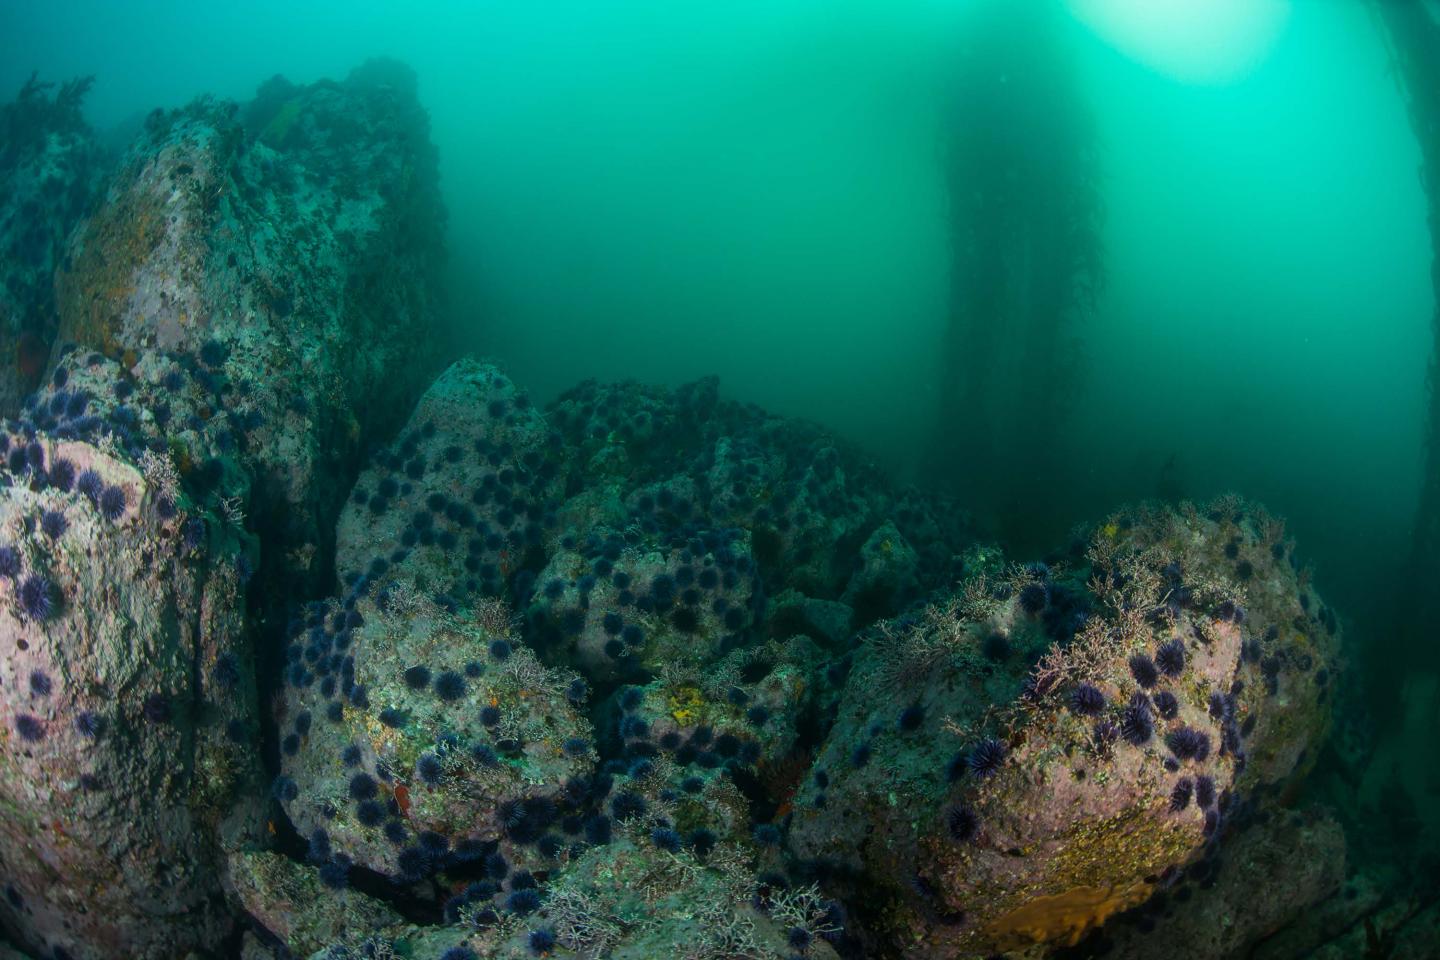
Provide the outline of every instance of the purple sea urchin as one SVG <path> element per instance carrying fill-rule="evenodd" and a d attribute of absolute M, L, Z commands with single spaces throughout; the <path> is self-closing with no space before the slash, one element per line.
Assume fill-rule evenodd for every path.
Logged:
<path fill-rule="evenodd" d="M 440 760 L 433 753 L 425 753 L 420 756 L 416 763 L 416 775 L 425 783 L 432 786 L 440 783 L 444 775 L 444 769 Z"/>
<path fill-rule="evenodd" d="M 47 674 L 39 670 L 32 670 L 29 679 L 29 685 L 32 696 L 48 697 L 53 689 L 53 683 Z"/>
<path fill-rule="evenodd" d="M 1163 673 L 1170 677 L 1177 677 L 1183 673 L 1186 662 L 1186 652 L 1183 642 L 1176 638 L 1172 638 L 1164 643 L 1157 649 L 1154 662 Z"/>
<path fill-rule="evenodd" d="M 457 700 L 464 696 L 466 685 L 464 678 L 458 673 L 453 671 L 446 671 L 437 676 L 434 682 L 434 689 L 437 696 L 443 701 L 452 702 Z"/>
<path fill-rule="evenodd" d="M 104 483 L 98 472 L 92 469 L 86 469 L 78 477 L 75 485 L 77 490 L 95 505 L 98 505 L 104 487 Z"/>
<path fill-rule="evenodd" d="M 1194 783 L 1196 804 L 1202 808 L 1209 808 L 1214 804 L 1216 797 L 1214 779 L 1207 775 L 1196 776 Z"/>
<path fill-rule="evenodd" d="M 369 774 L 361 772 L 351 776 L 348 788 L 349 795 L 356 800 L 368 800 L 373 798 L 377 795 L 378 787 L 375 781 Z"/>
<path fill-rule="evenodd" d="M 127 506 L 127 494 L 123 487 L 112 485 L 104 488 L 99 497 L 97 505 L 102 515 L 111 522 L 117 521 L 123 516 Z"/>
<path fill-rule="evenodd" d="M 1176 757 L 1182 760 L 1204 760 L 1209 756 L 1210 742 L 1207 734 L 1189 727 L 1181 727 L 1167 734 L 1165 738 L 1166 745 Z"/>
<path fill-rule="evenodd" d="M 1033 615 L 1039 614 L 1047 605 L 1049 598 L 1049 593 L 1044 585 L 1037 583 L 1031 583 L 1021 589 L 1018 600 L 1019 604 L 1026 613 Z"/>
<path fill-rule="evenodd" d="M 957 842 L 967 842 L 973 839 L 979 829 L 979 819 L 974 810 L 963 804 L 957 804 L 948 810 L 946 816 L 946 826 L 951 839 Z"/>
<path fill-rule="evenodd" d="M 88 739 L 96 739 L 104 730 L 104 719 L 96 713 L 86 710 L 77 714 L 74 723 L 77 732 Z"/>
<path fill-rule="evenodd" d="M 59 540 L 68 528 L 69 524 L 63 512 L 56 510 L 47 510 L 42 513 L 40 526 L 43 532 L 52 540 Z"/>
<path fill-rule="evenodd" d="M 1144 689 L 1148 689 L 1154 686 L 1158 679 L 1159 673 L 1154 662 L 1146 654 L 1136 654 L 1129 659 L 1129 668 L 1136 682 Z"/>
<path fill-rule="evenodd" d="M 45 733 L 45 724 L 32 714 L 21 713 L 14 718 L 14 728 L 19 737 L 24 741 L 34 743 L 43 740 Z"/>
<path fill-rule="evenodd" d="M 997 739 L 989 738 L 981 741 L 969 754 L 969 767 L 976 776 L 987 777 L 995 773 L 1002 765 L 1007 755 L 1007 749 L 1003 743 Z"/>
<path fill-rule="evenodd" d="M 21 609 L 26 617 L 31 621 L 42 622 L 48 619 L 55 610 L 53 585 L 44 575 L 32 572 L 21 584 L 17 595 Z"/>
<path fill-rule="evenodd" d="M 1127 742 L 1134 746 L 1142 746 L 1150 741 L 1154 732 L 1154 725 L 1148 707 L 1144 702 L 1133 702 L 1123 711 L 1120 727 L 1122 735 Z"/>
<path fill-rule="evenodd" d="M 1106 698 L 1100 689 L 1093 684 L 1081 683 L 1070 694 L 1070 708 L 1073 712 L 1085 716 L 1096 716 L 1104 710 L 1106 703 Z"/>

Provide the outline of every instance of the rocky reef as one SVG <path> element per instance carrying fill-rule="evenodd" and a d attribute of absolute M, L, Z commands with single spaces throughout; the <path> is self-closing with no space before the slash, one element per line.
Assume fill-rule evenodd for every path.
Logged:
<path fill-rule="evenodd" d="M 156 114 L 113 178 L 103 203 L 76 229 L 56 270 L 61 344 L 39 360 L 43 383 L 5 423 L 3 479 L 5 626 L 3 650 L 6 824 L 0 855 L 6 887 L 5 926 L 39 955 L 163 957 L 220 945 L 235 927 L 221 852 L 267 843 L 256 666 L 268 662 L 264 636 L 275 582 L 302 590 L 329 568 L 338 498 L 330 496 L 388 412 L 417 395 L 442 338 L 432 307 L 441 225 L 434 161 L 408 69 L 375 61 L 344 81 L 296 89 L 274 80 L 247 112 L 256 123 L 265 110 L 292 115 L 283 139 L 269 122 L 250 132 L 238 106 L 205 100 L 171 114 Z"/>
<path fill-rule="evenodd" d="M 113 177 L 100 209 L 77 230 L 55 279 L 60 338 L 108 361 L 93 394 L 115 398 L 137 413 L 128 430 L 186 444 L 181 470 L 215 471 L 216 456 L 242 467 L 254 492 L 246 506 L 270 546 L 261 579 L 317 591 L 327 568 L 339 489 L 347 487 L 362 450 L 394 425 L 434 371 L 444 342 L 436 311 L 444 220 L 426 114 L 416 100 L 414 74 L 398 63 L 372 60 L 344 80 L 296 87 L 276 77 L 247 105 L 203 99 L 179 110 L 155 112 Z"/>
<path fill-rule="evenodd" d="M 220 882 L 224 847 L 261 842 L 261 772 L 253 745 L 260 726 L 244 621 L 243 532 L 212 527 L 152 457 L 131 462 L 111 446 L 5 432 L 9 452 L 0 512 L 4 650 L 0 665 L 6 721 L 0 794 L 6 813 L 0 835 L 8 926 L 23 931 L 22 943 L 47 946 L 46 956 L 171 956 L 180 948 L 217 943 L 231 925 Z"/>
<path fill-rule="evenodd" d="M 57 265 L 62 261 L 68 236 L 89 209 L 100 188 L 109 161 L 80 112 L 93 78 L 81 78 L 56 86 L 32 75 L 13 101 L 0 106 L 0 360 L 0 415 L 15 415 L 22 397 L 39 384 L 58 325 L 53 279 Z"/>
<path fill-rule="evenodd" d="M 1318 594 L 1278 519 L 1242 500 L 1126 507 L 1029 563 L 982 542 L 958 504 L 896 483 L 857 449 L 820 428 L 723 398 L 713 378 L 676 388 L 584 382 L 541 408 L 495 364 L 453 356 L 438 316 L 442 217 L 426 120 L 405 67 L 377 60 L 337 83 L 268 82 L 248 105 L 205 100 L 152 118 L 58 264 L 58 341 L 35 388 L 0 431 L 0 882 L 0 921 L 19 955 L 80 960 L 217 956 L 464 960 L 485 957 L 688 958 L 1223 956 L 1264 948 L 1278 959 L 1343 941 L 1380 902 L 1350 875 L 1338 820 L 1294 798 L 1326 746 L 1342 662 L 1340 620 Z M 1248 901 L 1259 883 L 1284 884 L 1262 911 Z M 1409 928 L 1435 927 L 1417 900 Z"/>
<path fill-rule="evenodd" d="M 838 717 L 797 800 L 789 838 L 795 854 L 848 876 L 891 939 L 907 944 L 907 956 L 957 957 L 1078 939 L 1112 915 L 1144 902 L 1213 843 L 1237 799 L 1276 789 L 1304 771 L 1305 744 L 1319 742 L 1328 721 L 1328 682 L 1337 644 L 1330 614 L 1297 576 L 1278 522 L 1239 501 L 1221 501 L 1207 510 L 1146 507 L 1117 514 L 1052 562 L 1014 566 L 989 556 L 972 565 L 957 595 L 880 626 L 857 651 Z"/>

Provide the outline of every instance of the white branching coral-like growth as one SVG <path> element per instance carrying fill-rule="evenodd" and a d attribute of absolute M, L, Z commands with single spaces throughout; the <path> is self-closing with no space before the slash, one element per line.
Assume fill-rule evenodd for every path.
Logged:
<path fill-rule="evenodd" d="M 141 453 L 140 468 L 147 484 L 160 498 L 169 500 L 172 504 L 177 502 L 180 494 L 180 481 L 177 469 L 168 453 L 160 453 L 148 448 Z"/>

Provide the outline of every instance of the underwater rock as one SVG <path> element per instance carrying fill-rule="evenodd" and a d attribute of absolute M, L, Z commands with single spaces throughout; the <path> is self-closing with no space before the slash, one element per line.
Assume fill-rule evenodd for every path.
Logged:
<path fill-rule="evenodd" d="M 768 868 L 767 890 L 784 881 L 779 825 L 756 822 L 754 805 L 790 794 L 809 766 L 802 729 L 833 709 L 843 670 L 829 683 L 831 653 L 780 619 L 764 626 L 764 576 L 742 529 L 711 523 L 707 446 L 648 465 L 633 456 L 645 450 L 559 434 L 493 366 L 462 359 L 437 378 L 393 442 L 375 450 L 336 522 L 338 599 L 312 605 L 290 625 L 284 700 L 278 710 L 282 772 L 276 791 L 320 875 L 342 885 L 358 867 L 384 874 L 409 896 L 438 906 L 446 924 L 397 932 L 360 925 L 331 952 L 356 956 L 402 938 L 414 956 L 438 955 L 465 941 L 481 955 L 530 955 L 527 919 L 545 920 L 578 876 L 606 888 L 640 865 L 694 877 L 749 885 L 741 901 L 706 902 L 704 911 L 638 913 L 630 886 L 586 891 L 598 935 L 617 938 L 610 956 L 651 956 L 665 937 L 703 936 L 717 958 L 736 937 L 760 936 L 781 957 L 802 948 L 822 956 L 839 922 L 811 915 L 815 928 L 762 933 L 774 923 L 752 905 L 758 868 Z M 722 403 L 700 388 L 663 392 L 626 389 L 610 394 L 614 411 L 631 402 L 658 417 L 667 409 L 733 410 L 730 436 L 709 425 L 711 444 L 727 447 L 785 429 L 784 422 Z M 839 602 L 812 600 L 790 588 L 793 603 L 814 604 L 839 643 L 851 616 Z M 592 923 L 566 919 L 556 908 L 554 951 L 560 956 Z M 839 457 L 817 434 L 814 448 L 774 453 L 781 474 L 789 457 Z M 876 485 L 869 504 L 913 516 L 914 506 Z M 854 572 L 836 570 L 827 589 L 838 595 Z M 631 458 L 625 472 L 585 467 L 623 457 Z"/>
<path fill-rule="evenodd" d="M 1322 901 L 1312 904 L 1304 913 L 1257 945 L 1250 955 L 1259 960 L 1289 960 L 1293 958 L 1318 956 L 1323 948 L 1330 957 L 1363 955 L 1366 948 L 1365 919 L 1375 917 L 1398 907 L 1393 915 L 1414 916 L 1419 905 L 1415 900 L 1395 897 L 1391 877 L 1381 877 L 1368 870 L 1352 870 L 1342 885 Z M 1349 942 L 1348 952 L 1338 950 Z M 1386 928 L 1393 928 L 1395 924 L 1387 923 Z"/>
<path fill-rule="evenodd" d="M 679 804 L 691 809 L 677 818 L 694 828 L 701 827 L 713 838 L 749 840 L 752 829 L 750 799 L 734 791 L 736 782 L 744 782 L 748 791 L 774 797 L 788 794 L 807 767 L 800 731 L 822 688 L 813 678 L 824 670 L 825 656 L 808 638 L 798 637 L 732 653 L 710 665 L 677 666 L 644 686 L 621 687 L 606 718 L 613 735 L 603 738 L 607 746 L 614 746 L 642 787 L 641 795 L 656 804 Z"/>
<path fill-rule="evenodd" d="M 1427 960 L 1440 954 L 1440 906 L 1431 895 L 1423 898 L 1403 897 L 1384 903 L 1375 911 L 1350 927 L 1333 940 L 1301 955 L 1310 960 L 1347 960 L 1354 957 L 1384 956 L 1389 960 Z"/>
<path fill-rule="evenodd" d="M 120 453 L 110 436 L 92 443 L 0 431 L 6 457 L 0 494 L 0 748 L 0 802 L 7 812 L 0 826 L 0 871 L 6 884 L 0 922 L 19 943 L 45 956 L 166 958 L 219 943 L 233 922 L 222 896 L 223 851 L 260 840 L 263 817 L 256 736 L 258 720 L 253 668 L 243 629 L 245 537 L 186 496 L 169 461 L 152 454 L 137 462 Z"/>
<path fill-rule="evenodd" d="M 1279 523 L 1239 502 L 1122 512 L 1046 564 L 1009 565 L 997 551 L 966 544 L 958 514 L 880 484 L 845 492 L 866 467 L 823 435 L 721 400 L 704 384 L 672 391 L 587 385 L 542 414 L 494 367 L 465 359 L 433 383 L 394 442 L 373 452 L 336 524 L 339 596 L 292 621 L 280 725 L 282 774 L 276 790 L 322 881 L 342 887 L 359 867 L 382 874 L 445 922 L 401 929 L 364 923 L 316 956 L 359 956 L 403 942 L 413 957 L 463 948 L 490 957 L 584 949 L 567 916 L 570 885 L 622 879 L 636 862 L 658 858 L 687 877 L 720 873 L 773 887 L 813 877 L 853 903 L 866 940 L 904 945 L 906 955 L 945 957 L 1074 941 L 1145 901 L 1209 855 L 1231 824 L 1304 773 L 1328 721 L 1328 678 L 1339 642 L 1337 621 L 1296 571 Z M 694 938 L 695 913 L 665 902 L 637 928 L 633 903 L 581 926 L 616 934 L 609 956 L 655 955 L 661 930 Z M 872 627 L 848 650 L 848 630 L 905 605 L 963 568 L 960 591 Z M 756 552 L 757 530 L 818 490 L 803 520 L 781 521 L 769 563 Z M 749 895 L 716 907 L 716 926 L 749 925 L 766 897 Z M 803 544 L 822 530 L 848 537 L 819 565 Z M 788 950 L 819 950 L 818 931 L 798 932 Z M 586 887 L 588 908 L 614 895 Z"/>
<path fill-rule="evenodd" d="M 527 618 L 538 643 L 552 655 L 572 664 L 598 682 L 653 675 L 664 669 L 682 670 L 713 662 L 741 643 L 754 624 L 754 607 L 761 594 L 747 540 L 741 531 L 691 530 L 689 536 L 664 542 L 632 536 L 631 541 L 603 528 L 591 531 L 599 551 L 590 557 L 575 551 L 558 552 L 538 577 L 538 591 Z"/>
<path fill-rule="evenodd" d="M 204 504 L 238 530 L 247 527 L 252 500 L 251 475 L 241 457 L 250 433 L 259 425 L 258 415 L 244 404 L 217 415 L 224 402 L 215 382 L 195 367 L 152 352 L 139 357 L 131 371 L 98 353 L 80 351 L 73 343 L 60 347 L 47 383 L 26 399 L 17 425 L 22 432 L 42 431 L 61 440 L 78 440 L 103 445 L 137 462 L 148 455 L 166 460 L 173 475 L 167 482 L 168 499 L 188 496 L 194 505 Z"/>
<path fill-rule="evenodd" d="M 1440 904 L 1435 901 L 1433 875 L 1424 878 L 1420 889 L 1397 889 L 1396 878 L 1362 874 L 1351 877 L 1340 892 L 1314 907 L 1301 918 L 1259 944 L 1251 955 L 1260 960 L 1290 960 L 1301 957 L 1311 960 L 1347 960 L 1358 957 L 1384 957 L 1388 960 L 1421 960 L 1440 956 Z"/>
<path fill-rule="evenodd" d="M 1440 906 L 1435 897 L 1435 858 L 1421 847 L 1419 862 L 1409 866 L 1382 849 L 1355 853 L 1355 859 L 1369 859 L 1371 865 L 1354 870 L 1329 897 L 1310 906 L 1301 916 L 1257 945 L 1251 954 L 1256 960 L 1288 960 L 1298 957 L 1338 960 L 1353 957 L 1403 957 L 1412 960 L 1440 955 Z"/>
<path fill-rule="evenodd" d="M 426 115 L 416 102 L 413 73 L 392 61 L 371 61 L 339 83 L 326 81 L 299 88 L 273 79 L 246 108 L 205 98 L 172 112 L 156 111 L 121 165 L 101 206 L 76 232 L 56 279 L 61 338 L 118 363 L 140 406 L 155 411 L 171 404 L 178 420 L 229 421 L 237 458 L 254 478 L 253 522 L 269 542 L 264 578 L 278 589 L 321 591 L 317 576 L 328 567 L 326 543 L 359 452 L 375 435 L 392 430 L 431 370 L 442 343 L 434 314 L 444 221 Z"/>
<path fill-rule="evenodd" d="M 394 443 L 377 449 L 358 478 L 336 527 L 336 568 L 346 587 L 362 580 L 373 588 L 400 579 L 450 605 L 479 597 L 526 593 L 545 557 L 544 546 L 555 525 L 555 510 L 564 489 L 564 462 L 559 440 L 524 394 L 493 366 L 463 359 L 452 365 L 427 389 Z M 521 590 L 511 590 L 519 577 Z"/>
<path fill-rule="evenodd" d="M 355 960 L 366 957 L 402 955 L 418 960 L 484 957 L 511 960 L 541 956 L 560 958 L 602 957 L 629 960 L 681 955 L 692 960 L 730 960 L 737 957 L 782 960 L 799 954 L 817 960 L 836 960 L 830 941 L 843 931 L 844 913 L 813 886 L 792 886 L 777 878 L 756 880 L 746 852 L 729 844 L 717 845 L 700 857 L 690 850 L 671 850 L 655 842 L 650 824 L 637 818 L 619 828 L 607 846 L 593 848 L 567 863 L 540 893 L 530 886 L 517 886 L 495 906 L 487 883 L 477 883 L 455 897 L 458 922 L 448 926 L 375 932 L 357 926 L 312 960 Z"/>
<path fill-rule="evenodd" d="M 1104 955 L 1122 960 L 1211 960 L 1252 955 L 1256 945 L 1338 890 L 1345 875 L 1345 838 L 1339 823 L 1325 811 L 1302 813 L 1284 811 L 1248 826 L 1204 858 L 1185 869 L 1183 875 L 1141 907 L 1116 919 L 1096 939 L 1106 944 Z M 1294 958 L 1309 953 L 1305 949 L 1279 955 Z"/>
<path fill-rule="evenodd" d="M 1252 803 L 1303 773 L 1328 723 L 1327 687 L 1337 648 L 1335 620 L 1292 566 L 1282 528 L 1262 511 L 1230 499 L 1207 510 L 1146 507 L 1120 514 L 1096 528 L 1086 550 L 1053 569 L 1042 564 L 976 570 L 952 599 L 879 626 L 856 655 L 837 720 L 813 765 L 826 779 L 810 778 L 796 795 L 788 845 L 795 855 L 856 879 L 850 893 L 868 905 L 875 926 L 914 957 L 954 957 L 1052 942 L 1072 943 L 1108 918 L 1143 902 L 1212 845 L 1241 803 Z M 1040 662 L 1026 679 L 1018 671 L 1037 656 Z"/>
<path fill-rule="evenodd" d="M 563 787 L 583 781 L 595 764 L 590 724 L 578 711 L 585 698 L 573 675 L 547 669 L 516 638 L 507 606 L 496 598 L 451 613 L 400 580 L 381 589 L 375 599 L 350 595 L 344 604 L 314 604 L 288 650 L 286 695 L 278 720 L 282 736 L 279 799 L 302 836 L 324 835 L 324 847 L 346 861 L 405 881 L 418 881 L 448 866 L 477 862 L 496 854 L 521 862 L 568 809 Z"/>
<path fill-rule="evenodd" d="M 0 359 L 0 415 L 15 416 L 23 396 L 35 387 L 44 372 L 57 325 L 53 276 L 71 231 L 88 210 L 98 192 L 108 160 L 82 116 L 81 106 L 93 79 L 88 77 L 66 82 L 50 93 L 55 84 L 41 82 L 33 74 L 12 102 L 0 105 Z"/>
<path fill-rule="evenodd" d="M 860 624 L 867 624 L 902 609 L 919 594 L 919 557 L 891 522 L 887 522 L 875 530 L 860 549 L 857 568 L 850 578 L 840 602 L 854 610 L 854 617 Z"/>
<path fill-rule="evenodd" d="M 353 935 L 367 931 L 400 930 L 404 925 L 402 918 L 382 903 L 356 890 L 325 883 L 317 872 L 278 853 L 263 851 L 252 851 L 232 855 L 229 866 L 229 874 L 237 896 L 252 918 L 281 941 L 292 955 L 308 956 L 344 935 Z"/>
<path fill-rule="evenodd" d="M 623 510 L 602 510 L 598 521 L 614 529 L 632 528 L 647 536 L 682 536 L 689 531 L 744 530 L 767 595 L 790 589 L 816 599 L 838 601 L 862 563 L 862 547 L 888 520 L 919 558 L 920 589 L 934 589 L 954 579 L 954 558 L 972 537 L 969 517 L 944 500 L 897 487 L 872 461 L 817 426 L 768 413 L 755 406 L 720 399 L 715 377 L 670 390 L 627 382 L 603 385 L 590 380 L 563 394 L 547 409 L 547 417 L 573 451 L 574 472 L 588 488 L 617 486 Z M 869 618 L 895 614 L 900 608 L 879 602 Z M 576 540 L 583 541 L 590 529 L 575 529 Z M 890 597 L 890 604 L 911 598 Z"/>
<path fill-rule="evenodd" d="M 851 638 L 854 611 L 843 603 L 812 598 L 793 590 L 787 590 L 770 599 L 765 618 L 773 635 L 780 636 L 805 635 L 828 647 L 838 648 Z"/>

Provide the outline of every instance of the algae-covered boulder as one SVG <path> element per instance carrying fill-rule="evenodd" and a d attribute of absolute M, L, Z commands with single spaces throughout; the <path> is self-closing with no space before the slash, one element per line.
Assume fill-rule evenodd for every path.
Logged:
<path fill-rule="evenodd" d="M 712 663 L 740 645 L 755 626 L 757 601 L 764 597 L 743 531 L 684 530 L 664 539 L 621 535 L 601 528 L 592 531 L 587 551 L 561 550 L 540 574 L 528 621 L 538 643 L 599 681 L 651 676 L 665 669 L 684 669 Z"/>
<path fill-rule="evenodd" d="M 547 669 L 516 638 L 504 602 L 491 600 L 451 613 L 400 581 L 346 606 L 316 604 L 289 646 L 286 695 L 280 717 L 282 764 L 279 798 L 302 836 L 325 836 L 325 846 L 352 863 L 402 879 L 419 880 L 446 866 L 537 843 L 574 801 L 563 789 L 582 780 L 595 765 L 590 724 L 576 709 L 584 703 L 584 685 L 573 676 Z"/>
<path fill-rule="evenodd" d="M 280 711 L 281 801 L 313 860 L 303 884 L 341 886 L 377 872 L 440 921 L 418 924 L 334 907 L 299 918 L 288 905 L 270 928 L 302 953 L 349 915 L 355 920 L 317 956 L 655 955 L 692 943 L 697 957 L 829 950 L 845 913 L 822 897 L 844 897 L 866 947 L 908 956 L 958 957 L 1068 943 L 1148 901 L 1207 860 L 1236 815 L 1302 774 L 1325 727 L 1337 624 L 1294 567 L 1279 523 L 1243 503 L 1122 512 L 1043 564 L 1009 565 L 998 552 L 946 538 L 945 510 L 903 493 L 848 482 L 866 469 L 823 436 L 721 401 L 706 389 L 581 388 L 542 416 L 496 368 L 467 359 L 440 376 L 392 442 L 374 451 L 342 510 L 335 539 L 340 593 L 292 622 Z M 933 590 L 955 569 L 966 573 L 956 590 L 869 628 L 855 647 L 846 633 Z M 815 881 L 810 928 L 768 906 Z M 723 899 L 699 912 L 686 900 L 688 884 Z"/>
<path fill-rule="evenodd" d="M 1095 947 L 1120 960 L 1198 960 L 1251 955 L 1258 945 L 1318 903 L 1339 891 L 1346 873 L 1345 836 L 1339 823 L 1323 810 L 1301 812 L 1283 811 L 1248 825 L 1201 861 L 1188 867 L 1172 886 L 1095 935 Z M 1305 956 L 1306 948 L 1281 955 Z"/>
<path fill-rule="evenodd" d="M 862 623 L 869 623 L 888 612 L 902 609 L 920 593 L 919 557 L 891 522 L 887 522 L 872 532 L 860 549 L 856 570 L 850 578 L 840 602 L 852 609 Z"/>
<path fill-rule="evenodd" d="M 867 601 L 859 625 L 896 613 L 919 593 L 947 583 L 954 571 L 952 560 L 969 538 L 969 518 L 942 499 L 900 488 L 865 456 L 815 425 L 770 414 L 752 405 L 721 399 L 714 377 L 671 390 L 632 383 L 598 384 L 590 380 L 561 395 L 546 413 L 573 452 L 574 469 L 588 488 L 610 488 L 609 508 L 588 511 L 596 524 L 654 535 L 686 530 L 745 530 L 767 594 L 791 589 L 806 597 L 838 602 L 856 576 L 855 593 Z M 915 562 L 907 574 L 887 556 L 863 555 L 863 548 L 888 522 L 897 533 L 888 542 Z M 583 539 L 591 530 L 580 522 L 576 537 Z M 878 551 L 888 536 L 874 539 Z M 887 588 L 864 589 L 883 581 Z"/>
<path fill-rule="evenodd" d="M 836 682 L 826 682 L 828 654 L 810 638 L 763 628 L 765 589 L 745 531 L 706 523 L 705 460 L 665 460 L 665 475 L 580 468 L 587 456 L 614 464 L 612 445 L 568 444 L 495 367 L 468 360 L 456 363 L 432 385 L 392 444 L 376 449 L 341 512 L 335 539 L 340 596 L 309 608 L 291 624 L 279 725 L 282 772 L 276 792 L 314 861 L 307 883 L 344 884 L 359 868 L 376 871 L 442 913 L 443 926 L 413 928 L 357 921 L 330 953 L 337 957 L 403 949 L 413 956 L 436 956 L 460 945 L 484 956 L 533 955 L 537 944 L 560 955 L 653 956 L 668 943 L 693 941 L 703 957 L 742 947 L 762 956 L 828 952 L 824 936 L 840 936 L 841 914 L 800 879 L 787 880 L 772 809 L 805 770 L 808 729 L 834 707 Z M 314 930 L 334 926 L 334 912 L 297 921 L 288 909 L 271 927 L 297 952 L 311 949 Z M 852 572 L 836 571 L 833 590 L 841 591 Z"/>
<path fill-rule="evenodd" d="M 852 878 L 873 909 L 872 922 L 911 956 L 955 957 L 1051 942 L 1072 942 L 1109 917 L 1146 900 L 1217 840 L 1237 796 L 1275 787 L 1301 772 L 1308 745 L 1318 741 L 1327 726 L 1326 677 L 1335 657 L 1334 620 L 1296 573 L 1278 524 L 1256 508 L 1226 500 L 1208 510 L 1147 508 L 1120 514 L 1095 530 L 1086 551 L 1069 559 L 1070 569 L 1031 565 L 977 570 L 956 598 L 880 628 L 859 652 L 834 725 L 815 762 L 815 773 L 797 795 L 789 840 L 792 852 Z M 1038 665 L 1023 679 L 1018 665 L 1038 654 Z"/>
<path fill-rule="evenodd" d="M 603 742 L 617 750 L 633 770 L 640 769 L 655 775 L 646 781 L 658 792 L 700 799 L 708 796 L 716 785 L 743 781 L 753 796 L 782 797 L 794 788 L 793 779 L 803 772 L 808 747 L 802 742 L 804 725 L 813 721 L 826 686 L 817 680 L 824 672 L 825 655 L 809 638 L 797 637 L 736 651 L 706 664 L 677 664 L 646 684 L 622 687 L 606 712 Z M 701 828 L 719 836 L 748 838 L 753 813 L 742 799 L 737 814 L 720 815 L 716 804 L 708 804 L 715 815 L 698 821 L 694 816 L 684 818 L 688 828 Z"/>
<path fill-rule="evenodd" d="M 39 383 L 57 329 L 53 275 L 71 231 L 87 211 L 99 190 L 107 159 L 82 116 L 82 104 L 93 78 L 78 78 L 56 87 L 32 75 L 11 103 L 0 104 L 0 360 L 0 415 L 16 416 L 22 397 Z"/>
<path fill-rule="evenodd" d="M 403 578 L 418 589 L 453 603 L 513 593 L 527 593 L 536 569 L 544 565 L 546 535 L 555 527 L 555 510 L 565 485 L 559 440 L 524 394 L 493 366 L 466 359 L 453 364 L 429 387 L 393 443 L 377 449 L 358 478 L 336 526 L 336 569 L 349 586 L 363 579 L 372 586 Z"/>
<path fill-rule="evenodd" d="M 295 87 L 273 80 L 247 108 L 204 98 L 180 110 L 154 113 L 115 176 L 103 203 L 77 231 L 56 279 L 61 338 L 118 363 L 142 406 L 157 411 L 176 389 L 195 392 L 195 405 L 176 406 L 177 422 L 223 420 L 257 489 L 251 519 L 272 544 L 264 575 L 287 588 L 319 589 L 333 521 L 360 452 L 377 432 L 393 429 L 430 371 L 441 343 L 434 315 L 443 218 L 426 115 L 415 99 L 413 74 L 398 64 L 380 61 L 358 68 L 344 82 Z"/>
<path fill-rule="evenodd" d="M 191 949 L 207 949 L 224 938 L 232 921 L 222 897 L 223 850 L 259 839 L 261 819 L 254 678 L 243 629 L 244 534 L 184 495 L 170 463 L 155 454 L 133 463 L 107 435 L 98 444 L 6 430 L 0 436 L 7 453 L 0 481 L 0 750 L 0 872 L 5 884 L 0 920 L 20 944 L 42 956 L 168 958 Z"/>

